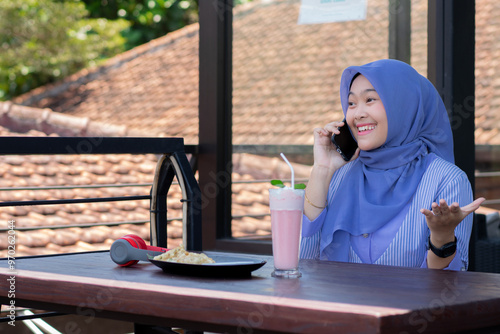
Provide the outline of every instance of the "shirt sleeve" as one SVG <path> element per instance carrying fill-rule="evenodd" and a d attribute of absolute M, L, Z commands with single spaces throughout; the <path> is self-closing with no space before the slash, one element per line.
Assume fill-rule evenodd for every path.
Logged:
<path fill-rule="evenodd" d="M 465 271 L 466 269 L 460 257 L 461 256 L 457 256 L 458 254 L 457 252 L 454 256 L 454 257 L 447 267 L 443 268 L 443 270 L 461 271 Z M 427 258 L 428 252 L 426 252 L 424 260 L 421 266 L 421 268 L 428 268 L 427 263 Z"/>
<path fill-rule="evenodd" d="M 331 204 L 334 195 L 338 188 L 340 183 L 349 170 L 352 166 L 353 162 L 350 162 L 336 171 L 331 179 L 327 196 L 328 204 L 326 208 L 312 221 L 308 219 L 306 215 L 303 215 L 301 244 L 300 248 L 300 258 L 319 259 L 320 248 L 321 230 L 325 221 L 328 208 Z"/>
<path fill-rule="evenodd" d="M 302 236 L 300 248 L 300 253 L 299 257 L 303 259 L 319 259 L 320 252 L 320 248 L 321 228 L 325 220 L 326 214 L 326 209 L 324 209 L 317 218 L 312 221 L 309 220 L 306 215 L 303 215 L 302 230 Z"/>
<path fill-rule="evenodd" d="M 319 231 L 323 225 L 324 222 L 326 217 L 326 212 L 327 212 L 326 208 L 322 210 L 322 211 L 313 221 L 309 220 L 307 216 L 305 214 L 303 215 L 302 228 L 302 236 L 305 237 L 309 237 L 313 235 Z"/>

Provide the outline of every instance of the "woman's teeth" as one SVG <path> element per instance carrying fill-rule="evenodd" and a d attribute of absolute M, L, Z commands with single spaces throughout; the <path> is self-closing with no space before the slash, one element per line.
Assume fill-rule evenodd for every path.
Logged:
<path fill-rule="evenodd" d="M 369 125 L 367 126 L 358 127 L 358 132 L 361 132 L 375 129 L 377 127 L 373 125 Z"/>

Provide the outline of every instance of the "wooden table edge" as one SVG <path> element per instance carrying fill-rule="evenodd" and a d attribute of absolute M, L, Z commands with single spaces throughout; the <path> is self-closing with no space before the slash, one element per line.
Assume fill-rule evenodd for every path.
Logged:
<path fill-rule="evenodd" d="M 117 280 L 58 274 L 26 270 L 15 270 L 16 286 L 16 299 L 27 301 L 35 301 L 40 304 L 66 305 L 81 314 L 88 313 L 93 309 L 98 311 L 103 309 L 125 319 L 157 318 L 174 319 L 181 323 L 199 323 L 201 319 L 211 319 L 202 321 L 215 328 L 250 328 L 254 331 L 314 332 L 338 330 L 356 325 L 361 333 L 379 333 L 383 318 L 408 317 L 409 310 L 376 306 L 371 306 L 297 299 L 280 296 L 267 296 L 248 293 L 231 292 L 145 283 L 133 283 Z M 8 277 L 13 275 L 13 271 L 0 267 L 0 286 L 5 285 Z M 74 299 L 75 296 L 86 297 L 83 299 Z"/>

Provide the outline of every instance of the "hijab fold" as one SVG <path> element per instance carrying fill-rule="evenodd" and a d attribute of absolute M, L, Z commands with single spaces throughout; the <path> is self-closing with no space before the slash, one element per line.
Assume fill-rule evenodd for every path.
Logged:
<path fill-rule="evenodd" d="M 350 66 L 342 73 L 340 95 L 344 116 L 348 111 L 348 95 L 353 77 L 358 73 L 366 77 L 376 90 L 386 110 L 388 125 L 387 141 L 379 148 L 368 151 L 361 151 L 359 158 L 352 162 L 351 170 L 343 179 L 329 206 L 325 222 L 322 228 L 320 247 L 320 258 L 326 260 L 347 261 L 349 246 L 349 236 L 375 232 L 396 217 L 403 211 L 408 210 L 414 194 L 422 177 L 430 162 L 437 156 L 454 163 L 452 133 L 447 112 L 440 96 L 432 84 L 409 65 L 401 61 L 385 59 L 359 66 Z"/>

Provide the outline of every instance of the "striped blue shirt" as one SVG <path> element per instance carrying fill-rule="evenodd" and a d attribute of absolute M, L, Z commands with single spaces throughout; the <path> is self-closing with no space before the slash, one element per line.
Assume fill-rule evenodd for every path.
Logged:
<path fill-rule="evenodd" d="M 456 166 L 440 158 L 436 158 L 430 164 L 423 176 L 405 217 L 398 217 L 370 235 L 356 236 L 351 236 L 349 248 L 349 262 L 427 268 L 427 240 L 430 233 L 425 217 L 420 211 L 421 208 L 431 209 L 431 204 L 444 198 L 449 205 L 455 201 L 462 207 L 472 202 L 472 190 L 466 174 Z M 335 173 L 330 183 L 328 194 L 328 205 L 317 218 L 311 221 L 304 215 L 303 222 L 300 258 L 319 259 L 321 231 L 323 224 L 328 224 L 325 220 L 327 210 L 334 207 L 332 200 L 342 180 L 348 173 L 353 164 L 347 164 Z M 471 213 L 456 227 L 455 232 L 457 239 L 457 252 L 454 258 L 446 269 L 453 270 L 467 270 L 468 264 L 468 249 L 473 217 Z"/>

